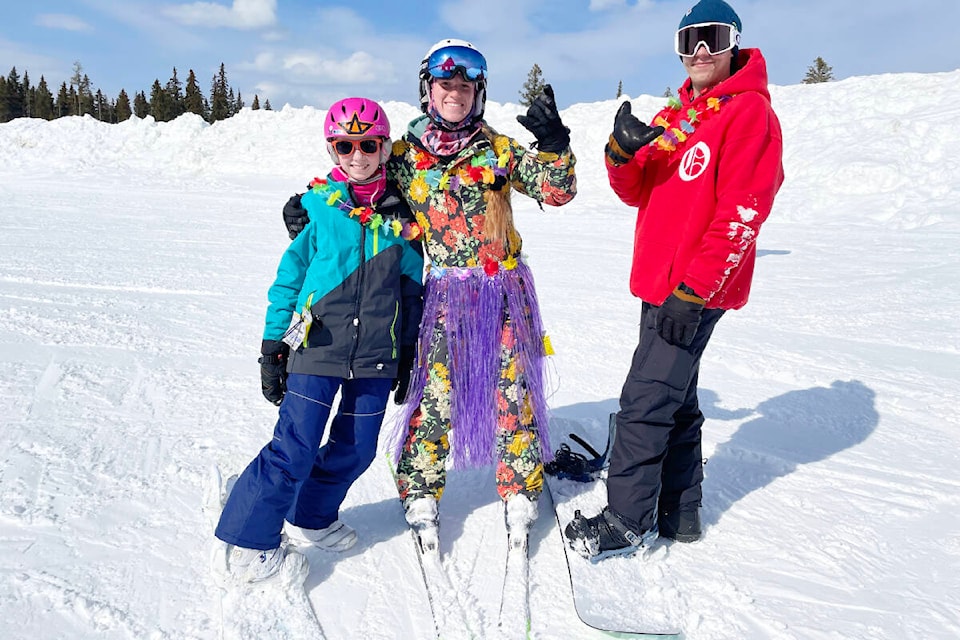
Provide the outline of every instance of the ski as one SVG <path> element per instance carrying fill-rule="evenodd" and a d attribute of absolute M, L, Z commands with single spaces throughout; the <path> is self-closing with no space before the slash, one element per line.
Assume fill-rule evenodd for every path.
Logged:
<path fill-rule="evenodd" d="M 418 533 L 411 528 L 411 533 L 420 563 L 421 573 L 426 586 L 437 633 L 437 637 L 441 640 L 468 639 L 477 637 L 473 631 L 462 606 L 458 599 L 457 592 L 449 576 L 443 566 L 438 547 L 422 548 Z"/>
<path fill-rule="evenodd" d="M 528 530 L 508 532 L 508 546 L 498 625 L 499 636 L 504 640 L 513 639 L 530 638 L 529 573 L 528 540 Z"/>
<path fill-rule="evenodd" d="M 551 498 L 566 560 L 568 576 L 576 614 L 585 625 L 611 636 L 622 638 L 655 638 L 659 640 L 679 639 L 683 635 L 677 623 L 683 612 L 675 611 L 675 588 L 662 584 L 663 572 L 660 562 L 665 554 L 664 545 L 655 541 L 632 556 L 612 557 L 595 564 L 582 557 L 571 548 L 564 535 L 565 528 L 579 510 L 588 515 L 598 514 L 607 503 L 605 477 L 615 433 L 615 414 L 611 414 L 607 424 L 607 445 L 602 454 L 598 453 L 581 437 L 569 436 L 594 457 L 590 458 L 562 446 L 557 458 L 545 475 L 545 483 Z M 558 418 L 551 420 L 552 435 L 558 442 L 574 428 L 583 431 L 583 425 Z"/>
<path fill-rule="evenodd" d="M 478 621 L 468 619 L 465 608 L 460 602 L 455 588 L 442 563 L 439 545 L 439 523 L 435 520 L 426 526 L 410 527 L 409 529 L 415 549 L 422 579 L 426 589 L 436 633 L 439 640 L 470 639 L 479 636 L 472 630 L 480 628 Z M 396 467 L 388 454 L 386 460 L 392 476 L 396 483 Z"/>
<path fill-rule="evenodd" d="M 283 638 L 293 640 L 324 640 L 325 635 L 304 587 L 304 580 L 309 569 L 305 561 L 298 563 L 285 564 L 279 576 L 263 583 L 253 584 L 218 584 L 218 603 L 220 626 L 219 637 L 223 640 L 246 640 L 252 638 Z M 236 479 L 234 475 L 224 483 L 219 469 L 215 466 L 210 469 L 204 490 L 204 511 L 212 532 L 216 525 L 223 507 Z M 211 562 L 225 558 L 226 545 L 214 538 L 211 551 Z"/>

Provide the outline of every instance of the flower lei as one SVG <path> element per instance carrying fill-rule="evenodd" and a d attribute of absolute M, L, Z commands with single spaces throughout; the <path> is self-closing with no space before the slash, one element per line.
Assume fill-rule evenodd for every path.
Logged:
<path fill-rule="evenodd" d="M 346 212 L 351 218 L 356 218 L 361 225 L 366 226 L 375 232 L 379 229 L 384 236 L 388 238 L 391 233 L 395 237 L 401 237 L 406 240 L 411 241 L 420 239 L 423 235 L 423 229 L 419 223 L 412 221 L 404 221 L 396 217 L 386 219 L 372 207 L 364 206 L 354 206 L 342 198 L 343 194 L 339 189 L 332 189 L 325 179 L 316 177 L 309 183 L 309 188 L 315 193 L 327 195 L 326 204 L 330 206 L 335 206 L 342 211 Z"/>
<path fill-rule="evenodd" d="M 478 183 L 493 184 L 499 176 L 505 178 L 508 174 L 507 166 L 511 157 L 508 148 L 498 155 L 491 149 L 487 149 L 485 153 L 476 155 L 467 163 L 460 163 L 444 171 L 431 168 L 438 162 L 434 156 L 423 150 L 417 150 L 414 155 L 414 176 L 409 189 L 411 197 L 419 203 L 423 203 L 429 194 L 430 189 L 448 190 L 455 191 Z"/>
<path fill-rule="evenodd" d="M 652 145 L 656 150 L 669 154 L 680 148 L 696 130 L 696 125 L 701 123 L 720 111 L 721 107 L 727 103 L 733 98 L 735 94 L 716 97 L 710 97 L 700 106 L 700 110 L 694 107 L 689 108 L 685 113 L 681 113 L 682 104 L 677 97 L 671 96 L 668 101 L 667 108 L 673 112 L 669 118 L 659 115 L 653 121 L 652 125 L 664 127 L 665 131 Z"/>

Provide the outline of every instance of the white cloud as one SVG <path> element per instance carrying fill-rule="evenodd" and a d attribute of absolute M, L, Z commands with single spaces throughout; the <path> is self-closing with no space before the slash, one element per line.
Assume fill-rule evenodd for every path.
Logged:
<path fill-rule="evenodd" d="M 70 31 L 91 31 L 92 27 L 87 23 L 78 17 L 66 14 L 39 14 L 35 21 L 37 25 L 48 28 L 55 29 L 60 29 Z"/>
<path fill-rule="evenodd" d="M 334 81 L 345 84 L 353 84 L 371 82 L 385 74 L 392 74 L 392 65 L 386 61 L 376 59 L 368 53 L 362 51 L 353 53 L 345 59 L 340 60 L 309 53 L 295 53 L 285 56 L 282 63 L 282 69 L 295 77 Z"/>
<path fill-rule="evenodd" d="M 600 11 L 612 8 L 624 7 L 626 4 L 626 0 L 590 0 L 589 7 L 589 11 Z"/>
<path fill-rule="evenodd" d="M 228 7 L 224 5 L 208 2 L 197 2 L 190 4 L 164 7 L 163 13 L 186 25 L 210 27 L 225 27 L 239 29 L 255 29 L 273 26 L 276 22 L 276 0 L 233 0 L 232 6 Z"/>

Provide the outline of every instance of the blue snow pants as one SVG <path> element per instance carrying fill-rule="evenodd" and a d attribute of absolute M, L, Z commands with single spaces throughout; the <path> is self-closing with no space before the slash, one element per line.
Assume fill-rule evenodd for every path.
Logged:
<path fill-rule="evenodd" d="M 717 322 L 724 313 L 722 309 L 704 309 L 700 324 L 690 347 L 670 345 L 656 332 L 655 323 L 659 307 L 642 303 L 640 337 L 621 396 L 607 482 L 608 503 L 611 508 L 637 523 L 641 530 L 650 530 L 657 521 L 658 510 L 673 510 L 682 504 L 699 503 L 702 497 L 701 484 L 703 479 L 701 445 L 701 428 L 705 420 L 698 403 L 697 391 L 700 360 Z"/>
<path fill-rule="evenodd" d="M 313 529 L 325 528 L 338 519 L 338 511 L 350 486 L 371 464 L 376 454 L 377 441 L 392 383 L 390 378 L 352 379 L 290 373 L 272 440 L 247 467 L 238 479 L 224 507 L 215 535 L 226 543 L 253 549 L 272 549 L 279 546 L 284 519 L 299 527 Z M 341 401 L 331 424 L 328 442 L 319 447 L 337 390 L 341 391 Z"/>

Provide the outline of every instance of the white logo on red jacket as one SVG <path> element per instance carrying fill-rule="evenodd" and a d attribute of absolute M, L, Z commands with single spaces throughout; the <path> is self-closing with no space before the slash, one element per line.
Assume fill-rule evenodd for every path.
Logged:
<path fill-rule="evenodd" d="M 702 140 L 686 151 L 682 158 L 679 169 L 679 177 L 685 181 L 691 181 L 697 178 L 705 171 L 709 164 L 711 157 L 711 150 Z"/>

